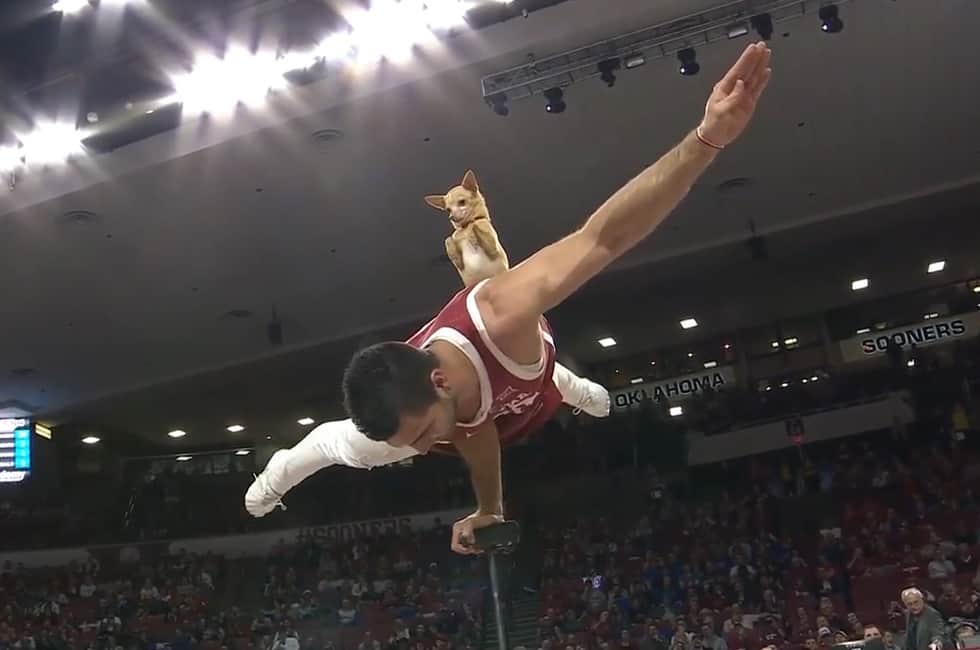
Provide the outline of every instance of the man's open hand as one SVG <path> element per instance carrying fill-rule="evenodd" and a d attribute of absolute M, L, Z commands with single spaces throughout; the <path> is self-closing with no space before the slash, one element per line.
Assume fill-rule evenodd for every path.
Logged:
<path fill-rule="evenodd" d="M 495 514 L 482 514 L 478 512 L 458 521 L 453 525 L 451 549 L 455 552 L 462 554 L 476 554 L 480 552 L 474 547 L 475 541 L 474 530 L 480 528 L 503 522 L 503 517 Z"/>
<path fill-rule="evenodd" d="M 718 146 L 726 146 L 735 140 L 746 127 L 754 112 L 758 99 L 765 88 L 771 76 L 770 59 L 771 51 L 764 41 L 748 46 L 734 65 L 714 87 L 706 105 L 705 114 L 700 130 L 704 139 Z"/>

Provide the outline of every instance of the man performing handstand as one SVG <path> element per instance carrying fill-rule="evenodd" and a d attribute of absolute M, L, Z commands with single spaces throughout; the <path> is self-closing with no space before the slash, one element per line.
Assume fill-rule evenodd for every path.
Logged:
<path fill-rule="evenodd" d="M 405 343 L 387 342 L 371 346 L 355 354 L 343 377 L 344 401 L 351 420 L 323 424 L 292 449 L 278 451 L 245 495 L 246 509 L 258 517 L 272 510 L 286 491 L 318 469 L 334 464 L 370 467 L 397 462 L 442 444 L 454 449 L 468 465 L 477 501 L 477 511 L 453 525 L 452 550 L 461 553 L 472 553 L 473 530 L 503 520 L 500 447 L 530 434 L 554 414 L 563 399 L 555 380 L 555 347 L 544 313 L 557 305 L 650 234 L 683 198 L 720 151 L 738 137 L 745 128 L 770 77 L 770 49 L 762 42 L 749 45 L 735 64 L 713 88 L 700 125 L 669 152 L 610 197 L 578 231 L 541 250 L 516 267 L 458 293 L 432 321 Z M 580 402 L 595 401 L 586 383 Z"/>

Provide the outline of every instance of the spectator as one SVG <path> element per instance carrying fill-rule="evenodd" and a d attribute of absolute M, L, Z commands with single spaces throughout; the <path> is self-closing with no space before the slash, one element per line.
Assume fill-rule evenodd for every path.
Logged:
<path fill-rule="evenodd" d="M 341 608 L 337 610 L 338 620 L 341 625 L 352 626 L 356 624 L 357 620 L 357 611 L 349 599 L 344 599 L 342 602 Z"/>
<path fill-rule="evenodd" d="M 703 646 L 706 650 L 728 650 L 728 646 L 724 639 L 717 635 L 712 624 L 710 623 L 706 623 L 701 626 L 701 635 Z"/>
<path fill-rule="evenodd" d="M 978 566 L 978 562 L 969 545 L 965 543 L 959 543 L 955 557 L 954 555 L 953 563 L 958 573 L 976 573 Z"/>
<path fill-rule="evenodd" d="M 80 597 L 85 598 L 90 598 L 94 596 L 97 590 L 91 575 L 86 575 L 84 582 L 79 587 L 78 592 Z"/>
<path fill-rule="evenodd" d="M 951 578 L 955 575 L 956 571 L 955 567 L 951 561 L 947 559 L 941 547 L 937 545 L 933 554 L 933 560 L 928 563 L 928 574 L 931 579 L 941 580 Z"/>
<path fill-rule="evenodd" d="M 901 593 L 902 601 L 907 609 L 905 650 L 938 650 L 942 648 L 945 626 L 939 612 L 926 604 L 922 592 L 915 588 L 908 588 Z"/>

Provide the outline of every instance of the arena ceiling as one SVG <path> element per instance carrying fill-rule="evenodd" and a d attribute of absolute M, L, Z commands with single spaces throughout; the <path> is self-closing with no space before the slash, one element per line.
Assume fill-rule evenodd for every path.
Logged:
<path fill-rule="evenodd" d="M 482 101 L 479 79 L 487 73 L 709 7 L 712 2 L 570 1 L 456 37 L 451 48 L 427 52 L 424 59 L 336 84 L 329 79 L 291 90 L 272 106 L 205 121 L 186 119 L 179 128 L 117 151 L 20 177 L 13 190 L 0 195 L 0 284 L 4 309 L 0 343 L 0 413 L 31 412 L 67 421 L 102 422 L 152 438 L 190 418 L 223 436 L 223 421 L 252 417 L 256 434 L 277 428 L 261 414 L 296 409 L 297 416 L 334 398 L 339 369 L 353 345 L 376 336 L 404 334 L 438 307 L 458 285 L 453 268 L 441 258 L 446 224 L 420 197 L 449 188 L 467 168 L 476 169 L 510 258 L 519 259 L 576 226 L 611 192 L 695 125 L 712 84 L 746 42 L 742 39 L 699 48 L 700 76 L 680 77 L 672 59 L 621 72 L 616 87 L 584 82 L 566 89 L 567 112 L 549 116 L 536 98 L 512 104 L 508 118 L 495 116 Z M 773 40 L 775 77 L 750 133 L 723 155 L 661 231 L 555 316 L 563 350 L 584 361 L 598 359 L 595 337 L 613 333 L 626 351 L 813 311 L 856 299 L 845 288 L 854 273 L 890 278 L 873 286 L 884 294 L 944 281 L 921 273 L 923 264 L 936 255 L 950 260 L 947 274 L 978 276 L 976 206 L 980 201 L 980 139 L 974 124 L 980 101 L 980 65 L 972 46 L 980 5 L 964 0 L 942 4 L 855 0 L 840 7 L 846 28 L 839 34 L 821 34 L 815 15 L 779 26 Z M 769 236 L 770 262 L 753 262 L 741 243 L 751 235 L 750 226 Z M 284 346 L 270 345 L 267 326 L 274 312 L 282 324 Z M 693 333 L 681 333 L 676 321 L 694 313 L 704 326 Z"/>

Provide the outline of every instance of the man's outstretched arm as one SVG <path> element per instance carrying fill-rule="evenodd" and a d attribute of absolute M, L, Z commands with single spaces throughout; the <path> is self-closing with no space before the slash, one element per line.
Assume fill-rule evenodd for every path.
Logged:
<path fill-rule="evenodd" d="M 527 325 L 535 326 L 538 316 L 560 303 L 603 269 L 648 236 L 678 204 L 716 156 L 719 148 L 732 143 L 745 128 L 753 115 L 757 101 L 770 77 L 770 51 L 764 43 L 749 45 L 736 63 L 715 86 L 706 106 L 704 119 L 696 132 L 690 133 L 673 149 L 619 190 L 594 213 L 580 230 L 538 252 L 513 269 L 490 280 L 480 294 L 481 307 L 490 328 L 503 332 L 526 331 Z"/>

